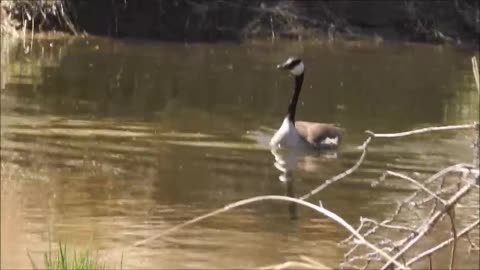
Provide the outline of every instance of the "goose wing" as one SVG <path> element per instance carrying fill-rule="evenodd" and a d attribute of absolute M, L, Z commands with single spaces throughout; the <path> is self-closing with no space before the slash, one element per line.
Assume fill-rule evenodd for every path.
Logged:
<path fill-rule="evenodd" d="M 328 124 L 311 122 L 301 121 L 296 121 L 295 126 L 299 134 L 310 144 L 315 147 L 335 147 L 339 145 L 343 134 L 343 129 L 336 126 L 332 124 Z"/>

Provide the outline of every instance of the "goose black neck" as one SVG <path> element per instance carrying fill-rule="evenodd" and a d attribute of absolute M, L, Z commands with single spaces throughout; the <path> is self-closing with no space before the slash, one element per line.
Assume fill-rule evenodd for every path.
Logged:
<path fill-rule="evenodd" d="M 294 91 L 289 104 L 288 111 L 288 118 L 290 122 L 294 123 L 295 121 L 295 116 L 297 104 L 297 103 L 303 82 L 304 76 L 302 72 L 302 74 L 295 76 L 295 86 Z"/>

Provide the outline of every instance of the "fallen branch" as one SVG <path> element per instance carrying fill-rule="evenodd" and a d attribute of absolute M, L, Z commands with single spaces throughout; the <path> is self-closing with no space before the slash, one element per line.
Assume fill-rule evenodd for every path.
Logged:
<path fill-rule="evenodd" d="M 357 238 L 362 243 L 371 249 L 375 251 L 389 262 L 394 264 L 404 270 L 406 267 L 397 261 L 385 252 L 369 242 L 361 235 L 349 224 L 343 219 L 334 213 L 323 207 L 298 199 L 284 196 L 272 195 L 267 196 L 260 196 L 238 201 L 216 210 L 173 227 L 161 233 L 135 243 L 134 246 L 138 246 L 143 245 L 151 241 L 173 232 L 188 225 L 196 223 L 205 219 L 222 213 L 238 207 L 257 202 L 269 200 L 284 201 L 292 202 L 312 209 L 326 216 L 342 226 Z"/>

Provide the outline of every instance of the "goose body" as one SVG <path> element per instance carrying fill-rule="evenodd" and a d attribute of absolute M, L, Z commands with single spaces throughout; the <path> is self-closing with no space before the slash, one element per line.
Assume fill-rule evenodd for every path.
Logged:
<path fill-rule="evenodd" d="M 270 145 L 273 147 L 300 148 L 320 149 L 334 149 L 340 144 L 343 133 L 342 129 L 332 124 L 319 123 L 303 121 L 295 121 L 296 106 L 303 82 L 304 74 L 304 64 L 299 58 L 290 58 L 282 64 L 277 66 L 276 68 L 288 70 L 294 75 L 295 81 L 295 86 L 292 97 L 289 104 L 287 116 L 284 119 L 280 127 L 273 136 L 270 141 Z"/>

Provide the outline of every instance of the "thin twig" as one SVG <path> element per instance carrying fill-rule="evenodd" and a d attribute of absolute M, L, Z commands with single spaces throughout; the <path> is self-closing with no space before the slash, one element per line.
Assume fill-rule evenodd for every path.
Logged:
<path fill-rule="evenodd" d="M 59 2 L 60 7 L 59 8 L 60 12 L 59 13 L 61 17 L 66 24 L 68 28 L 74 35 L 78 35 L 78 33 L 74 25 L 70 19 L 68 15 L 68 14 L 65 13 L 64 8 L 62 1 Z"/>
<path fill-rule="evenodd" d="M 442 194 L 444 194 L 448 192 L 451 192 L 458 189 L 458 187 L 455 183 L 455 185 L 451 185 L 445 188 L 442 188 L 442 189 L 435 192 L 435 195 L 438 196 Z M 429 202 L 435 198 L 436 197 L 430 196 L 426 197 L 426 198 L 413 202 L 414 205 L 417 206 L 423 205 Z"/>
<path fill-rule="evenodd" d="M 365 260 L 374 261 L 372 260 L 380 261 L 380 259 L 378 257 L 378 253 L 375 251 L 356 256 L 351 257 L 345 262 L 347 263 L 351 263 L 357 260 Z"/>
<path fill-rule="evenodd" d="M 362 217 L 360 217 L 360 225 L 358 226 L 356 231 L 357 231 L 359 234 L 362 229 L 365 223 L 366 222 L 364 222 Z M 350 236 L 343 240 L 338 244 L 342 245 L 346 245 L 352 238 L 353 240 L 353 235 L 350 235 Z M 348 256 L 347 254 L 344 255 Z"/>
<path fill-rule="evenodd" d="M 420 230 L 419 234 L 409 242 L 396 254 L 392 257 L 396 260 L 415 244 L 428 232 L 429 232 L 434 225 L 453 205 L 470 191 L 471 185 L 467 184 L 460 189 L 457 193 L 448 200 L 443 209 L 436 211 L 435 213 L 428 221 Z M 388 262 L 380 269 L 385 270 L 391 266 L 391 262 Z"/>
<path fill-rule="evenodd" d="M 472 123 L 474 124 L 456 125 L 445 126 L 435 127 L 430 127 L 419 129 L 404 132 L 394 133 L 375 133 L 369 130 L 365 131 L 368 135 L 369 134 L 375 138 L 390 138 L 407 136 L 422 133 L 434 131 L 454 130 L 463 129 L 470 129 L 475 128 L 478 123 Z"/>
<path fill-rule="evenodd" d="M 451 252 L 450 262 L 450 266 L 449 268 L 450 270 L 454 269 L 455 254 L 457 245 L 457 232 L 455 224 L 455 208 L 451 208 L 447 213 L 447 214 L 449 217 L 451 224 L 452 235 L 453 241 Z"/>
<path fill-rule="evenodd" d="M 458 163 L 443 169 L 439 171 L 430 177 L 424 182 L 427 184 L 428 184 L 434 181 L 450 172 L 454 171 L 458 171 L 459 168 L 463 168 L 472 169 L 476 167 L 472 164 L 464 163 Z"/>
<path fill-rule="evenodd" d="M 341 269 L 347 269 L 364 270 L 366 265 L 368 268 L 369 261 L 368 263 L 368 260 L 365 266 L 361 267 L 357 266 L 353 264 L 347 263 L 348 262 L 341 263 Z"/>
<path fill-rule="evenodd" d="M 257 269 L 289 269 L 293 268 L 306 269 L 331 269 L 331 268 L 309 257 L 302 255 L 301 254 L 300 259 L 304 261 L 303 262 L 297 261 L 289 261 L 279 264 L 264 266 Z"/>
<path fill-rule="evenodd" d="M 347 170 L 327 180 L 322 184 L 299 198 L 301 200 L 305 200 L 319 192 L 324 189 L 331 184 L 337 181 L 342 179 L 351 174 L 358 169 L 358 168 L 362 163 L 367 153 L 367 148 L 372 138 L 370 135 L 364 142 L 360 148 L 363 150 L 361 155 L 357 162 L 350 168 Z"/>
<path fill-rule="evenodd" d="M 319 268 L 323 269 L 328 268 L 327 266 L 322 263 L 319 262 L 309 257 L 304 255 L 300 255 L 300 258 L 306 262 L 311 264 L 317 267 L 317 269 Z"/>
<path fill-rule="evenodd" d="M 403 226 L 397 225 L 390 225 L 383 222 L 380 223 L 372 219 L 364 218 L 362 219 L 366 222 L 369 222 L 375 224 L 376 226 L 383 227 L 388 229 L 401 230 L 406 231 L 412 233 L 416 233 L 416 231 L 414 229 Z"/>
<path fill-rule="evenodd" d="M 293 261 L 289 261 L 284 263 L 271 265 L 261 267 L 258 269 L 273 269 L 277 270 L 286 269 L 292 269 L 290 268 L 297 269 L 319 269 L 318 266 L 313 265 L 308 263 Z"/>
<path fill-rule="evenodd" d="M 416 192 L 405 199 L 401 202 L 398 202 L 398 205 L 396 209 L 392 215 L 389 219 L 383 221 L 381 224 L 384 225 L 391 223 L 395 218 L 401 211 L 405 205 L 413 199 L 416 195 Z M 376 225 L 367 231 L 362 236 L 367 237 L 373 233 L 375 233 L 379 227 L 379 226 Z M 345 253 L 344 257 L 347 258 L 361 245 L 357 243 L 349 250 L 349 251 Z M 361 224 L 359 226 L 357 230 L 359 232 L 364 227 L 366 223 L 365 219 L 362 216 L 360 219 Z M 340 243 L 347 243 L 347 242 L 352 240 L 354 236 L 350 235 L 347 239 L 344 240 Z M 411 237 L 413 237 L 417 234 L 416 232 L 411 234 Z M 409 238 L 408 237 L 405 241 L 405 242 L 409 240 Z M 402 242 L 398 245 L 401 246 Z"/>
<path fill-rule="evenodd" d="M 377 229 L 381 227 L 388 228 L 394 228 L 398 231 L 397 225 L 390 225 L 390 224 L 400 212 L 402 208 L 414 199 L 418 195 L 421 190 L 425 190 L 429 194 L 435 194 L 436 198 L 438 195 L 427 188 L 421 184 L 422 189 L 420 189 L 412 194 L 401 202 L 399 204 L 397 208 L 389 219 L 382 221 L 381 223 L 361 217 L 360 220 L 361 223 L 357 230 L 358 232 L 365 226 L 367 222 L 373 223 L 374 227 L 363 233 L 363 236 L 366 237 L 376 232 Z M 422 227 L 428 225 L 428 222 L 425 222 L 424 224 L 418 227 L 418 231 L 406 227 L 400 226 L 403 230 L 411 232 L 409 236 L 399 241 L 394 242 L 388 241 L 391 243 L 384 243 L 392 246 L 392 248 L 398 250 L 411 240 L 418 235 Z M 440 171 L 436 173 L 429 178 L 428 182 L 432 182 L 440 178 L 446 174 L 452 171 L 457 171 L 459 167 L 469 168 L 473 165 L 467 164 L 456 164 Z M 345 259 L 349 258 L 353 253 L 359 246 L 357 242 L 345 255 Z M 435 211 L 437 208 L 437 202 L 433 205 L 430 212 L 427 216 L 427 220 L 434 216 Z M 369 260 L 363 256 L 356 256 L 347 260 L 346 262 L 351 262 L 352 259 L 359 259 L 363 258 Z M 351 241 L 353 234 L 350 237 L 342 241 L 342 243 Z M 440 193 L 446 191 L 446 189 L 441 189 Z M 383 179 L 387 174 L 386 172 L 382 177 Z M 431 198 L 435 198 L 434 196 L 428 196 Z M 415 201 L 414 207 L 417 203 Z"/>
<path fill-rule="evenodd" d="M 427 179 L 424 183 L 428 185 L 438 179 L 442 178 L 443 180 L 441 186 L 443 186 L 445 178 L 444 178 L 448 173 L 453 172 L 461 171 L 463 169 L 469 170 L 470 171 L 476 167 L 472 164 L 462 163 L 458 163 L 443 169 L 439 171 Z M 437 196 L 442 193 L 447 192 L 451 190 L 453 186 L 449 186 L 448 188 L 442 189 L 436 193 Z M 419 202 L 417 202 L 417 204 L 421 204 L 426 203 L 434 198 L 433 196 L 428 196 L 430 197 L 426 198 Z M 462 177 L 462 181 L 468 184 L 468 183 L 472 185 L 474 187 L 478 189 L 480 185 L 470 182 L 472 181 L 467 181 Z"/>
<path fill-rule="evenodd" d="M 476 58 L 474 55 L 471 59 L 472 64 L 472 68 L 475 81 L 475 84 L 478 92 L 480 93 L 480 81 L 479 70 Z"/>
<path fill-rule="evenodd" d="M 466 238 L 470 245 L 469 247 L 469 251 L 468 251 L 470 254 L 471 250 L 480 250 L 480 247 L 473 242 L 470 238 L 470 236 L 468 232 L 466 235 Z M 478 205 L 476 208 L 478 209 Z"/>
<path fill-rule="evenodd" d="M 454 241 L 454 237 L 452 237 L 438 245 L 421 253 L 407 262 L 406 265 L 409 266 L 427 256 L 429 256 L 435 252 L 447 246 L 452 242 Z M 477 220 L 463 229 L 457 236 L 457 238 L 460 238 L 464 236 L 464 235 L 468 235 L 468 233 L 480 224 L 480 219 L 477 219 Z"/>
<path fill-rule="evenodd" d="M 421 189 L 429 194 L 434 197 L 445 205 L 446 202 L 441 198 L 437 196 L 437 195 L 427 188 L 414 179 L 402 174 L 395 172 L 386 170 L 386 174 L 398 177 L 399 178 L 406 180 L 412 183 L 421 188 Z"/>

